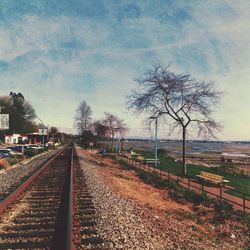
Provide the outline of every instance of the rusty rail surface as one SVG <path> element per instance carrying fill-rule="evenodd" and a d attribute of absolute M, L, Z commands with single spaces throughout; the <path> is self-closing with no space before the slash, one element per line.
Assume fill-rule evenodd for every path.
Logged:
<path fill-rule="evenodd" d="M 5 210 L 6 210 L 11 203 L 20 196 L 21 193 L 35 180 L 40 176 L 41 176 L 46 169 L 53 163 L 56 157 L 62 153 L 65 149 L 65 147 L 58 152 L 42 167 L 31 176 L 25 181 L 12 193 L 3 200 L 0 204 L 0 214 Z"/>
<path fill-rule="evenodd" d="M 10 218 L 10 222 L 0 230 L 0 249 L 30 249 L 28 248 L 58 249 L 62 250 L 67 249 L 74 249 L 73 244 L 68 248 L 66 246 L 68 227 L 71 234 L 73 225 L 68 225 L 67 221 L 71 219 L 71 210 L 72 203 L 69 202 L 70 196 L 70 187 L 72 184 L 72 179 L 69 173 L 71 173 L 73 168 L 73 150 L 72 146 L 67 146 L 54 155 L 50 160 L 23 183 L 12 193 L 1 202 L 0 207 L 1 220 L 10 212 L 17 211 L 14 219 Z M 26 209 L 21 208 L 24 204 L 28 204 Z"/>
<path fill-rule="evenodd" d="M 30 177 L 5 199 L 0 204 L 0 224 L 7 218 L 2 228 L 0 225 L 0 249 L 54 249 L 67 250 L 90 249 L 106 249 L 105 242 L 99 235 L 97 228 L 97 213 L 82 170 L 75 148 L 72 144 L 61 150 L 34 174 Z"/>

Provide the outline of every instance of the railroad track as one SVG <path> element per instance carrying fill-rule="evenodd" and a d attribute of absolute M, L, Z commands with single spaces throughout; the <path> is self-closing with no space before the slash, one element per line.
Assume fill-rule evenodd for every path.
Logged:
<path fill-rule="evenodd" d="M 47 163 L 12 193 L 0 203 L 0 249 L 56 249 L 60 250 L 69 249 L 105 249 L 105 243 L 99 235 L 96 228 L 98 217 L 93 203 L 83 176 L 75 150 L 72 146 L 68 146 Z"/>
<path fill-rule="evenodd" d="M 19 187 L 21 182 L 22 183 L 25 182 L 28 178 L 35 174 L 35 172 L 39 170 L 39 168 L 47 162 L 52 158 L 54 157 L 52 156 L 51 156 L 42 164 L 38 164 L 33 170 L 29 172 L 25 175 L 21 177 L 16 179 L 14 183 L 6 189 L 2 190 L 0 190 L 0 203 L 5 199 Z"/>

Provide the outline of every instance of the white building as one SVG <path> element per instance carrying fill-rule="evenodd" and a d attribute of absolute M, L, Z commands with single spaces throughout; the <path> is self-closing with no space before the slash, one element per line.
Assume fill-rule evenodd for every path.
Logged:
<path fill-rule="evenodd" d="M 5 135 L 5 143 L 8 144 L 21 144 L 27 141 L 28 139 L 29 138 L 25 135 L 15 134 L 11 134 L 13 135 Z"/>

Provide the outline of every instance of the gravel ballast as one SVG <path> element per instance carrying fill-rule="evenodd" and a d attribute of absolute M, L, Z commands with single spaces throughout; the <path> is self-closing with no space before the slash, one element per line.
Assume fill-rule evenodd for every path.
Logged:
<path fill-rule="evenodd" d="M 226 242 L 222 243 L 216 243 L 208 237 L 204 236 L 204 232 L 199 231 L 194 227 L 167 217 L 163 222 L 154 210 L 144 206 L 142 206 L 132 200 L 122 197 L 119 193 L 113 192 L 109 186 L 104 182 L 103 178 L 98 172 L 99 166 L 96 165 L 85 160 L 79 149 L 77 151 L 80 158 L 80 164 L 86 180 L 90 194 L 93 196 L 93 200 L 99 217 L 98 224 L 98 230 L 100 235 L 106 242 L 109 249 L 195 249 L 236 249 L 235 247 Z"/>
<path fill-rule="evenodd" d="M 37 156 L 31 159 L 27 162 L 22 164 L 18 164 L 15 166 L 7 170 L 2 170 L 0 174 L 0 201 L 4 198 L 4 194 L 9 193 L 9 190 L 14 188 L 18 186 L 29 176 L 34 172 L 40 168 L 46 161 L 60 150 L 61 149 L 55 149 L 45 153 Z"/>

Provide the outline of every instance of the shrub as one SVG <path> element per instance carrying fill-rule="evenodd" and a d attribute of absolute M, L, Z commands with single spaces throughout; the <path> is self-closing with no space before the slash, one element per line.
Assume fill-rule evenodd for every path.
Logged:
<path fill-rule="evenodd" d="M 182 222 L 184 218 L 185 219 L 186 219 L 194 221 L 198 224 L 202 225 L 203 223 L 204 225 L 204 221 L 196 214 L 190 211 L 188 211 L 183 209 L 179 209 L 177 210 L 176 211 L 176 215 L 177 219 L 181 220 Z"/>
<path fill-rule="evenodd" d="M 16 155 L 13 157 L 19 161 L 19 162 L 24 160 L 25 158 L 26 157 L 22 154 L 18 155 L 20 154 Z"/>
<path fill-rule="evenodd" d="M 161 148 L 157 150 L 158 155 L 161 156 L 166 156 L 167 151 L 165 149 Z"/>
<path fill-rule="evenodd" d="M 7 159 L 9 163 L 9 165 L 13 165 L 19 162 L 15 157 L 12 157 Z"/>
<path fill-rule="evenodd" d="M 186 200 L 191 202 L 195 204 L 195 205 L 203 203 L 201 204 L 203 204 L 207 206 L 211 203 L 211 200 L 206 193 L 200 194 L 196 193 L 195 191 L 191 190 L 184 189 L 184 197 Z"/>
<path fill-rule="evenodd" d="M 173 187 L 173 188 L 170 189 L 168 193 L 170 198 L 182 203 L 185 201 L 185 188 L 182 187 L 177 184 L 176 183 Z"/>
<path fill-rule="evenodd" d="M 130 170 L 136 170 L 136 168 L 132 165 L 128 163 L 123 160 L 119 159 L 121 160 L 118 160 L 118 162 L 121 166 L 123 169 Z"/>
<path fill-rule="evenodd" d="M 32 157 L 36 155 L 37 155 L 37 150 L 35 149 L 27 149 L 24 151 L 24 155 L 28 157 Z"/>
<path fill-rule="evenodd" d="M 0 159 L 0 169 L 5 169 L 9 166 L 9 162 L 4 158 L 2 159 Z"/>
<path fill-rule="evenodd" d="M 22 161 L 25 159 L 24 155 L 13 155 L 15 156 L 11 156 L 11 157 L 7 159 L 10 165 L 13 165 Z"/>
<path fill-rule="evenodd" d="M 233 210 L 233 206 L 226 201 L 224 200 L 215 199 L 213 202 L 214 207 L 215 215 L 213 219 L 213 222 L 221 222 L 225 220 L 230 218 L 232 216 Z"/>
<path fill-rule="evenodd" d="M 150 184 L 158 188 L 161 188 L 166 187 L 166 180 L 161 179 L 156 173 L 149 173 L 143 170 L 139 170 L 137 173 L 137 176 L 141 179 L 146 183 Z"/>
<path fill-rule="evenodd" d="M 249 229 L 250 232 L 250 214 L 244 211 L 236 210 L 234 212 L 234 215 L 238 220 L 239 221 L 247 225 Z"/>
<path fill-rule="evenodd" d="M 178 185 L 176 182 L 170 179 L 168 181 L 167 179 L 166 186 L 167 187 L 171 189 L 174 189 L 176 185 Z"/>
<path fill-rule="evenodd" d="M 45 148 L 43 149 L 38 149 L 36 153 L 36 154 L 40 154 L 45 152 L 49 149 Z"/>

